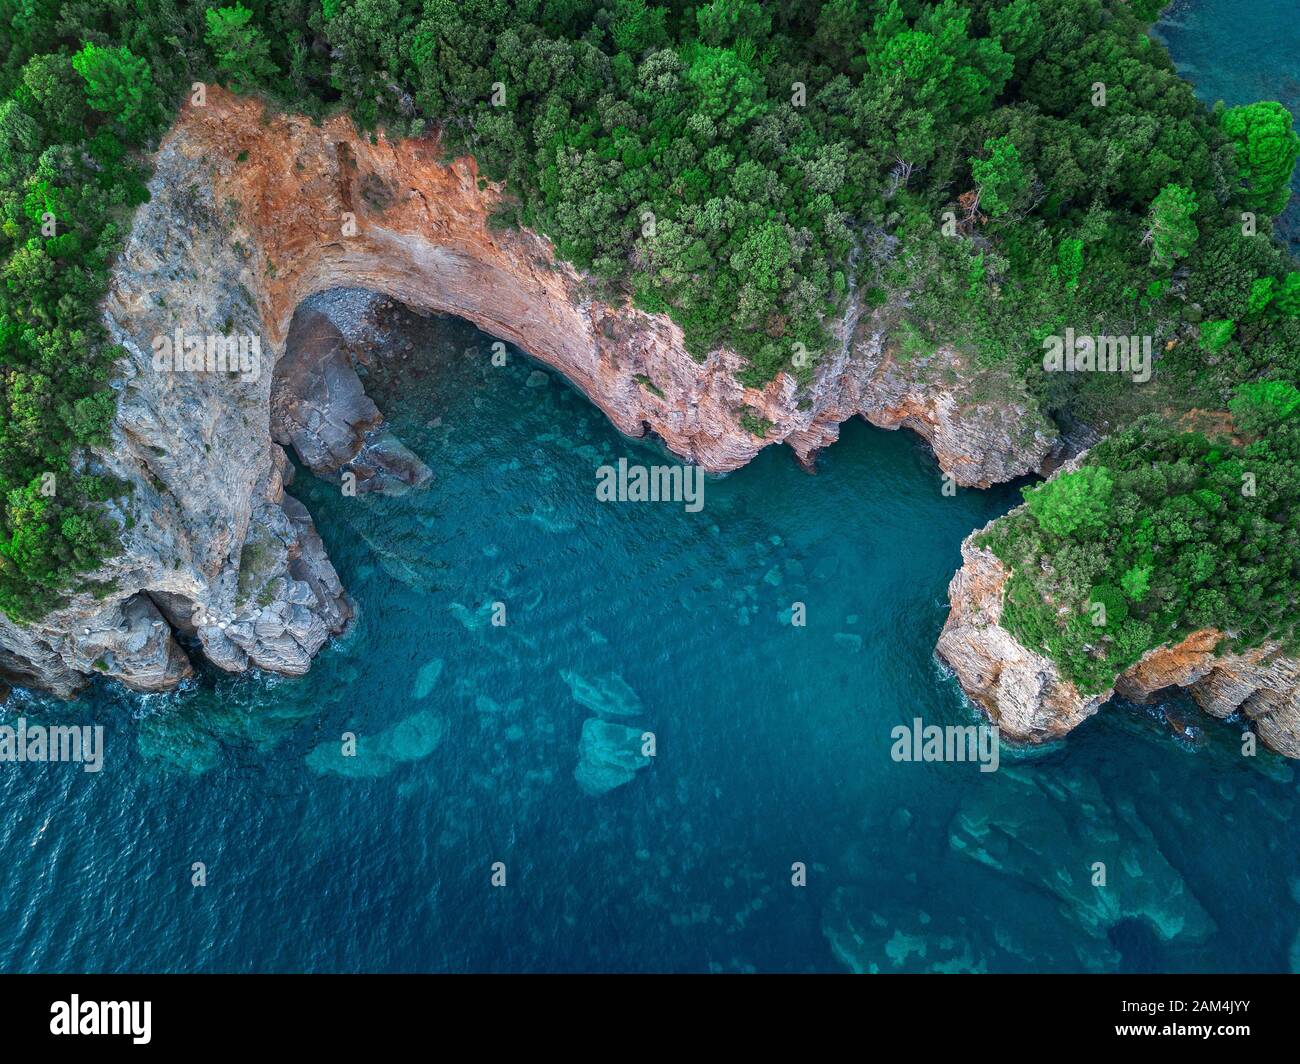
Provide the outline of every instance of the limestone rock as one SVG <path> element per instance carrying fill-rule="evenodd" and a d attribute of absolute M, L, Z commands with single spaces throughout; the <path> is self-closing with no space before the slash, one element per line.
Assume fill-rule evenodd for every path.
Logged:
<path fill-rule="evenodd" d="M 271 432 L 279 444 L 293 447 L 300 459 L 319 476 L 352 471 L 357 492 L 377 491 L 394 492 L 427 484 L 433 473 L 386 429 L 382 414 L 366 394 L 341 329 L 332 320 L 329 311 L 316 309 L 311 299 L 293 316 L 283 355 L 276 364 L 271 393 Z"/>
<path fill-rule="evenodd" d="M 381 425 L 384 417 L 367 395 L 355 371 L 341 333 L 324 313 L 304 307 L 294 318 L 284 356 L 277 362 L 271 401 L 273 438 L 283 446 L 293 446 L 302 461 L 316 472 L 333 471 L 351 460 L 362 447 L 367 434 Z"/>
<path fill-rule="evenodd" d="M 1011 572 L 989 551 L 975 545 L 976 532 L 962 544 L 963 567 L 954 575 L 949 587 L 950 613 L 938 640 L 937 654 L 955 673 L 964 691 L 1000 729 L 1004 739 L 1038 742 L 1059 738 L 1097 711 L 1105 698 L 1083 698 L 1071 682 L 1061 677 L 1055 664 L 1039 653 L 1020 644 L 1001 624 L 1004 586 Z"/>
<path fill-rule="evenodd" d="M 1019 642 L 1001 623 L 1005 584 L 1012 573 L 991 552 L 975 545 L 976 531 L 962 545 L 963 565 L 949 584 L 950 611 L 936 647 L 939 658 L 951 668 L 966 695 L 1000 728 L 1003 737 L 1014 741 L 1040 742 L 1062 737 L 1092 715 L 1116 693 L 1133 702 L 1148 702 L 1162 689 L 1185 686 L 1200 707 L 1220 718 L 1239 712 L 1252 723 L 1264 744 L 1289 757 L 1300 758 L 1300 664 L 1272 643 L 1240 654 L 1218 652 L 1224 634 L 1211 628 L 1194 632 L 1177 644 L 1152 649 L 1116 679 L 1112 689 L 1085 698 L 1048 658 Z"/>

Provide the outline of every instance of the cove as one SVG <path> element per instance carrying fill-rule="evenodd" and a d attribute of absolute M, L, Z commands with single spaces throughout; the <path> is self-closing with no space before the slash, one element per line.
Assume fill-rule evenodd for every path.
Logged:
<path fill-rule="evenodd" d="M 597 501 L 595 472 L 603 465 L 673 463 L 654 443 L 625 440 L 586 399 L 511 347 L 505 367 L 491 365 L 491 338 L 459 319 L 405 316 L 365 381 L 393 431 L 434 473 L 428 489 L 350 497 L 301 469 L 290 491 L 308 507 L 358 611 L 357 624 L 299 679 L 204 672 L 182 691 L 142 696 L 102 683 L 73 706 L 22 695 L 5 712 L 105 727 L 102 772 L 50 763 L 0 771 L 0 895 L 10 933 L 0 944 L 3 970 L 406 971 L 1285 970 L 1292 964 L 1300 904 L 1300 823 L 1294 769 L 1274 754 L 1240 758 L 1238 731 L 1177 704 L 1108 708 L 1059 745 L 1026 754 L 1005 747 L 996 773 L 968 763 L 896 763 L 891 730 L 919 718 L 938 726 L 978 723 L 932 655 L 962 537 L 1018 501 L 1015 485 L 945 496 L 935 459 L 914 435 L 850 423 L 810 477 L 784 449 L 767 449 L 741 471 L 708 480 L 704 508 Z M 339 756 L 346 732 L 357 734 L 364 761 Z M 193 863 L 205 864 L 207 887 L 191 886 Z M 789 624 L 793 603 L 805 604 L 806 626 Z M 652 733 L 653 757 L 628 741 Z M 505 604 L 506 625 L 492 624 L 493 603 Z"/>
<path fill-rule="evenodd" d="M 1014 486 L 942 496 L 934 458 L 913 436 L 850 423 L 810 478 L 779 448 L 706 487 L 704 508 L 598 502 L 595 471 L 604 464 L 671 465 L 654 445 L 628 442 L 582 397 L 512 349 L 507 367 L 490 366 L 490 338 L 455 319 L 413 319 L 366 383 L 396 432 L 435 472 L 427 491 L 350 500 L 303 469 L 290 492 L 307 504 L 361 616 L 352 632 L 323 653 L 303 680 L 206 672 L 180 692 L 142 697 L 102 683 L 73 705 L 17 695 L 2 722 L 103 726 L 102 772 L 63 763 L 0 765 L 1 970 L 409 971 L 424 970 L 846 971 L 1293 970 L 1300 966 L 1300 824 L 1294 767 L 1272 754 L 1240 758 L 1238 732 L 1175 700 L 1147 708 L 1113 704 L 1062 743 L 1025 755 L 1005 748 L 996 773 L 972 763 L 895 763 L 890 731 L 918 719 L 940 727 L 977 723 L 931 655 L 961 537 L 1017 502 Z M 1258 0 L 1247 23 L 1230 0 L 1175 0 L 1158 29 L 1203 100 L 1299 102 L 1291 3 Z M 360 735 L 361 760 L 339 756 L 344 733 Z M 193 863 L 204 863 L 208 887 L 190 886 Z M 789 624 L 793 602 L 805 605 L 806 628 Z M 793 864 L 807 866 L 807 887 L 791 885 Z M 640 756 L 644 733 L 654 734 L 654 757 Z M 1295 203 L 1281 224 L 1295 242 Z M 498 861 L 508 885 L 491 886 Z"/>

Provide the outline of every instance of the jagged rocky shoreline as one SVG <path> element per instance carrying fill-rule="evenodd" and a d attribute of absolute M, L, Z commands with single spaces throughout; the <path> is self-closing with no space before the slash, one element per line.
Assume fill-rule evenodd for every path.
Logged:
<path fill-rule="evenodd" d="M 435 140 L 371 141 L 340 116 L 318 126 L 304 117 L 265 114 L 261 103 L 212 89 L 204 107 L 187 106 L 157 152 L 150 202 L 140 208 L 102 309 L 110 333 L 123 349 L 112 443 L 88 461 L 133 485 L 119 518 L 124 550 L 62 608 L 29 627 L 0 618 L 0 678 L 70 697 L 97 672 L 143 692 L 170 689 L 192 673 L 191 653 L 231 672 L 257 668 L 298 676 L 327 640 L 347 627 L 353 609 L 305 508 L 284 490 L 291 474 L 286 447 L 318 475 L 350 477 L 358 490 L 397 490 L 426 483 L 431 473 L 387 431 L 353 366 L 366 289 L 421 311 L 455 313 L 563 373 L 627 436 L 656 435 L 676 454 L 714 473 L 737 469 L 768 445 L 785 442 L 805 464 L 838 437 L 840 423 L 857 415 L 885 428 L 910 427 L 929 442 L 943 471 L 958 485 L 984 487 L 1052 466 L 1067 447 L 1026 396 L 944 347 L 927 358 L 903 359 L 890 341 L 890 309 L 851 305 L 808 385 L 784 373 L 760 390 L 738 383 L 739 358 L 725 349 L 698 363 L 685 352 L 680 331 L 668 318 L 605 302 L 535 234 L 491 228 L 488 217 L 503 195 L 466 159 L 444 161 Z M 952 583 L 953 611 L 938 647 L 967 692 L 1013 738 L 1032 740 L 1062 734 L 1102 703 L 1069 695 L 1046 663 L 998 628 L 1000 585 L 990 563 L 967 541 L 966 564 Z M 1271 746 L 1300 757 L 1294 721 L 1297 669 L 1266 657 L 1236 670 L 1202 652 L 1198 665 L 1178 672 L 1210 712 L 1244 711 Z M 154 368 L 154 338 L 186 334 L 255 337 L 261 360 L 256 374 L 173 372 Z"/>

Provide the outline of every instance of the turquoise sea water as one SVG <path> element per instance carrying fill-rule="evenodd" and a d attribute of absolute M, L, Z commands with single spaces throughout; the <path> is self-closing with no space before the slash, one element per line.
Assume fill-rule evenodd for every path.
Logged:
<path fill-rule="evenodd" d="M 775 448 L 738 473 L 708 481 L 701 513 L 670 504 L 601 504 L 594 498 L 597 466 L 669 461 L 653 444 L 624 441 L 583 397 L 515 352 L 505 369 L 489 365 L 489 337 L 447 318 L 412 326 L 413 358 L 383 363 L 367 383 L 397 433 L 435 472 L 430 488 L 398 497 L 346 497 L 304 471 L 291 490 L 309 507 L 361 617 L 302 680 L 207 673 L 183 692 L 141 697 L 102 684 L 71 706 L 19 694 L 0 713 L 105 725 L 105 769 L 94 775 L 66 765 L 0 766 L 0 970 L 335 971 L 1285 970 L 1300 966 L 1300 814 L 1295 767 L 1271 753 L 1240 757 L 1239 727 L 1202 718 L 1185 703 L 1110 707 L 1060 744 L 1025 755 L 1005 751 L 997 773 L 971 765 L 894 763 L 889 730 L 916 717 L 939 724 L 975 719 L 932 655 L 963 536 L 1016 503 L 1015 485 L 942 497 L 937 464 L 916 437 L 851 423 L 811 477 Z M 338 756 L 343 732 L 360 736 L 361 757 Z M 806 604 L 807 627 L 787 623 L 793 602 Z M 807 865 L 807 887 L 791 885 L 792 863 Z M 654 759 L 639 757 L 642 733 L 654 733 Z M 205 862 L 207 886 L 191 886 L 193 862 Z M 505 603 L 506 625 L 491 624 L 491 603 Z M 505 863 L 506 886 L 491 886 L 494 862 Z M 1091 885 L 1097 861 L 1106 865 L 1106 887 Z M 1229 19 L 1234 4 L 1196 5 Z"/>

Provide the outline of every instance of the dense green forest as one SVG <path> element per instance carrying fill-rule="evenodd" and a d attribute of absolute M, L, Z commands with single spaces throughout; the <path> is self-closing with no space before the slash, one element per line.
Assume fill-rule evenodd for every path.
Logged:
<path fill-rule="evenodd" d="M 1002 623 L 1027 645 L 1042 648 L 1085 693 L 1100 692 L 1147 650 L 1205 628 L 1223 630 L 1225 649 L 1246 649 L 1272 639 L 1294 648 L 1300 635 L 1296 598 L 1300 577 L 1300 527 L 1295 500 L 1300 496 L 1300 391 L 1288 383 L 1271 381 L 1243 385 L 1229 407 L 1239 436 L 1210 438 L 1202 432 L 1186 431 L 1151 416 L 1095 445 L 1080 466 L 1026 491 L 1026 505 L 997 522 L 977 539 L 1011 567 Z"/>
<path fill-rule="evenodd" d="M 829 0 L 774 4 L 745 0 L 250 0 L 236 4 L 122 0 L 0 0 L 0 371 L 3 375 L 0 482 L 5 504 L 0 542 L 0 610 L 16 618 L 36 616 L 114 550 L 117 531 L 98 504 L 121 490 L 80 457 L 111 424 L 113 351 L 95 310 L 133 208 L 146 199 L 147 155 L 194 80 L 214 81 L 317 116 L 346 110 L 362 127 L 418 136 L 439 128 L 448 153 L 470 152 L 513 196 L 500 221 L 543 231 L 604 295 L 672 315 L 696 358 L 727 344 L 746 358 L 745 383 L 762 384 L 784 368 L 806 382 L 829 341 L 826 324 L 854 294 L 890 314 L 906 357 L 954 344 L 976 365 L 1025 383 L 1047 413 L 1102 424 L 1158 412 L 1095 450 L 1091 489 L 1108 482 L 1100 526 L 1053 524 L 1035 498 L 999 541 L 1007 557 L 1060 556 L 1088 537 L 1101 567 L 1057 566 L 1069 602 L 1109 595 L 1114 650 L 1104 669 L 1087 633 L 1051 622 L 1041 605 L 1055 590 L 1018 575 L 1016 628 L 1090 683 L 1113 663 L 1208 616 L 1253 638 L 1295 629 L 1295 490 L 1202 504 L 1194 531 L 1221 546 L 1211 572 L 1182 541 L 1146 540 L 1137 525 L 1187 496 L 1190 507 L 1222 488 L 1233 462 L 1250 462 L 1260 485 L 1273 484 L 1296 454 L 1293 422 L 1255 416 L 1251 444 L 1216 443 L 1166 427 L 1185 410 L 1248 404 L 1255 388 L 1300 381 L 1300 272 L 1272 238 L 1272 220 L 1285 206 L 1300 140 L 1280 104 L 1205 110 L 1146 31 L 1158 0 Z M 1154 381 L 1139 385 L 1119 374 L 1042 372 L 1043 340 L 1068 328 L 1097 335 L 1150 335 L 1158 356 Z M 1271 581 L 1258 576 L 1253 551 L 1268 552 Z M 1261 593 L 1269 608 L 1247 617 Z"/>

